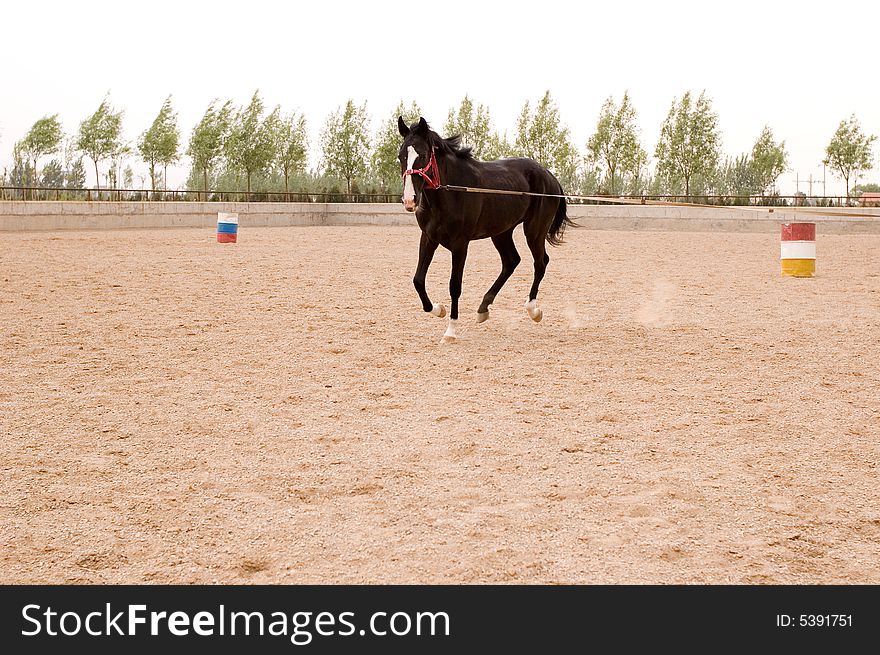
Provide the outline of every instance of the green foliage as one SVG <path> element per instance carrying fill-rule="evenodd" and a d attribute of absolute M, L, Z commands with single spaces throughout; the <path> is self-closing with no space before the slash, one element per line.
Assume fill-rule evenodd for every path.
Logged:
<path fill-rule="evenodd" d="M 766 126 L 754 144 L 751 155 L 752 178 L 755 190 L 763 195 L 774 188 L 777 178 L 787 169 L 787 155 L 784 142 L 776 143 L 771 129 Z"/>
<path fill-rule="evenodd" d="M 402 139 L 398 129 L 398 117 L 402 117 L 408 125 L 418 120 L 422 114 L 420 109 L 414 100 L 407 109 L 401 100 L 387 120 L 383 122 L 376 136 L 375 144 L 370 161 L 370 171 L 372 176 L 383 190 L 396 191 L 401 187 L 401 170 L 398 156 Z"/>
<path fill-rule="evenodd" d="M 602 176 L 599 170 L 588 163 L 584 167 L 582 173 L 579 177 L 577 187 L 572 189 L 571 192 L 581 195 L 595 195 L 599 194 L 601 190 Z"/>
<path fill-rule="evenodd" d="M 9 186 L 18 187 L 24 187 L 32 185 L 35 176 L 30 163 L 23 160 L 16 161 L 18 162 L 13 162 L 13 166 L 9 170 L 7 179 Z"/>
<path fill-rule="evenodd" d="M 854 114 L 847 120 L 842 120 L 826 149 L 826 156 L 823 163 L 833 169 L 846 183 L 847 197 L 850 191 L 850 180 L 857 178 L 860 172 L 871 169 L 873 164 L 872 146 L 877 137 L 873 135 L 865 135 L 862 131 L 859 123 Z"/>
<path fill-rule="evenodd" d="M 123 181 L 122 185 L 124 189 L 132 189 L 134 186 L 134 173 L 130 165 L 125 168 L 123 176 Z"/>
<path fill-rule="evenodd" d="M 284 178 L 285 191 L 289 191 L 289 180 L 291 175 L 305 173 L 307 161 L 308 143 L 308 137 L 305 117 L 301 114 L 292 113 L 285 116 L 278 115 L 276 110 L 267 121 L 268 128 L 272 134 L 274 142 L 274 148 L 277 155 L 276 163 Z"/>
<path fill-rule="evenodd" d="M 357 107 L 352 100 L 348 100 L 343 110 L 338 110 L 329 116 L 322 132 L 321 143 L 323 155 L 322 164 L 325 173 L 345 181 L 348 193 L 351 193 L 353 180 L 366 177 L 368 168 L 367 164 L 370 150 L 369 135 L 369 118 L 365 104 Z"/>
<path fill-rule="evenodd" d="M 156 178 L 156 165 L 162 165 L 167 171 L 167 166 L 177 161 L 180 153 L 180 134 L 177 122 L 177 114 L 173 111 L 170 95 L 164 102 L 159 113 L 150 128 L 141 135 L 137 145 L 139 151 L 143 159 L 149 166 L 152 188 L 153 192 L 157 189 Z"/>
<path fill-rule="evenodd" d="M 44 166 L 41 173 L 40 185 L 45 188 L 64 188 L 65 173 L 61 163 L 58 159 L 53 159 Z"/>
<path fill-rule="evenodd" d="M 21 154 L 29 161 L 33 163 L 32 169 L 34 178 L 32 182 L 37 182 L 38 161 L 41 156 L 57 153 L 60 148 L 63 137 L 63 131 L 57 114 L 50 116 L 44 117 L 35 122 L 23 139 L 19 142 Z"/>
<path fill-rule="evenodd" d="M 65 186 L 69 189 L 81 189 L 85 188 L 86 182 L 86 174 L 84 165 L 82 159 L 78 157 L 68 168 L 65 177 Z"/>
<path fill-rule="evenodd" d="M 122 149 L 121 135 L 122 111 L 114 111 L 106 96 L 95 112 L 81 123 L 76 143 L 76 147 L 92 159 L 95 165 L 96 183 L 99 187 L 99 179 L 98 165 L 100 161 L 116 154 Z"/>
<path fill-rule="evenodd" d="M 750 196 L 756 188 L 754 163 L 748 154 L 743 154 L 733 159 L 726 158 L 718 173 L 718 193 L 730 196 Z M 747 200 L 736 200 L 733 204 L 745 204 Z"/>
<path fill-rule="evenodd" d="M 31 164 L 22 152 L 22 142 L 17 142 L 13 148 L 13 164 L 8 173 L 8 182 L 9 186 L 22 187 L 32 185 L 36 177 Z"/>
<path fill-rule="evenodd" d="M 525 103 L 517 121 L 517 132 L 514 148 L 515 154 L 533 159 L 547 168 L 555 175 L 565 189 L 575 188 L 577 184 L 577 151 L 571 143 L 569 129 L 562 125 L 558 110 L 548 90 L 536 107 L 534 112 L 530 111 L 529 102 Z"/>
<path fill-rule="evenodd" d="M 588 161 L 598 167 L 605 191 L 613 195 L 620 193 L 632 180 L 638 178 L 647 161 L 647 154 L 640 145 L 635 110 L 626 91 L 618 108 L 611 96 L 606 100 L 600 112 L 596 130 L 587 143 Z"/>
<path fill-rule="evenodd" d="M 657 175 L 665 192 L 675 194 L 683 191 L 689 197 L 694 189 L 703 191 L 712 184 L 720 154 L 720 136 L 717 125 L 717 116 L 711 107 L 711 100 L 702 92 L 694 104 L 688 90 L 678 103 L 674 98 L 668 114 L 661 127 L 661 134 L 655 150 L 657 161 Z"/>
<path fill-rule="evenodd" d="M 857 185 L 852 188 L 850 194 L 853 197 L 858 197 L 865 193 L 880 193 L 880 184 L 874 183 L 867 183 L 865 184 Z"/>
<path fill-rule="evenodd" d="M 503 149 L 503 144 L 492 130 L 489 109 L 481 104 L 475 107 L 473 101 L 466 95 L 461 102 L 457 110 L 453 108 L 449 110 L 448 117 L 443 129 L 444 135 L 448 137 L 456 135 L 461 136 L 463 144 L 471 147 L 475 157 L 480 160 L 495 159 L 492 155 Z"/>
<path fill-rule="evenodd" d="M 509 142 L 506 132 L 503 135 L 496 132 L 492 132 L 485 147 L 483 154 L 483 158 L 486 162 L 503 158 L 515 156 L 516 151 L 514 145 Z"/>
<path fill-rule="evenodd" d="M 199 123 L 193 129 L 186 154 L 192 159 L 192 169 L 188 188 L 193 189 L 200 187 L 206 192 L 209 188 L 208 179 L 222 154 L 224 150 L 224 145 L 229 132 L 233 111 L 232 101 L 227 101 L 222 107 L 218 108 L 216 98 L 210 104 Z M 201 180 L 193 179 L 200 174 Z"/>
<path fill-rule="evenodd" d="M 263 120 L 264 105 L 257 90 L 247 107 L 238 110 L 233 121 L 224 145 L 227 166 L 234 171 L 243 171 L 246 176 L 248 194 L 251 190 L 251 182 L 253 174 L 265 172 L 276 158 L 275 126 L 278 120 L 278 109 L 272 112 L 270 120 Z"/>

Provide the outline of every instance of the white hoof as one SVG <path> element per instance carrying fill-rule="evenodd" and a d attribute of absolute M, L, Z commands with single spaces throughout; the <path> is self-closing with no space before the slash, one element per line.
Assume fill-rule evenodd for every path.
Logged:
<path fill-rule="evenodd" d="M 539 323 L 542 319 L 543 313 L 541 309 L 537 307 L 537 300 L 529 300 L 526 304 L 526 308 L 529 315 L 532 320 Z"/>
<path fill-rule="evenodd" d="M 442 318 L 446 316 L 446 308 L 442 304 L 438 305 L 436 304 L 432 304 L 432 308 L 430 312 L 433 315 Z"/>
<path fill-rule="evenodd" d="M 479 312 L 477 314 L 477 322 L 478 324 L 486 321 L 489 319 L 489 313 L 488 311 L 483 313 Z"/>
<path fill-rule="evenodd" d="M 457 320 L 451 319 L 449 321 L 447 330 L 442 339 L 442 343 L 455 343 L 457 340 Z"/>

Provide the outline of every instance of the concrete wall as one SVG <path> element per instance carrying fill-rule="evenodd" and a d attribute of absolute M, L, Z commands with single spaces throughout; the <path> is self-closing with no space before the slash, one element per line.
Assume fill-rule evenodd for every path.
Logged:
<path fill-rule="evenodd" d="M 778 233 L 780 224 L 791 222 L 817 222 L 817 231 L 822 234 L 880 233 L 880 209 L 875 208 L 865 209 L 830 208 L 820 211 L 803 208 L 761 208 L 618 205 L 611 206 L 587 205 L 570 206 L 569 216 L 579 224 L 589 229 L 608 230 L 637 230 L 710 232 L 751 232 Z"/>
<path fill-rule="evenodd" d="M 405 212 L 400 204 L 261 203 L 140 202 L 6 202 L 0 202 L 0 231 L 61 230 L 191 227 L 214 228 L 218 211 L 239 213 L 240 228 L 271 226 L 357 225 L 416 225 L 414 216 Z M 776 232 L 782 222 L 808 221 L 818 223 L 819 233 L 880 233 L 880 208 L 835 208 L 820 210 L 809 208 L 724 208 L 638 205 L 569 205 L 569 216 L 588 229 L 624 230 Z M 872 215 L 870 217 L 850 215 L 855 213 Z"/>

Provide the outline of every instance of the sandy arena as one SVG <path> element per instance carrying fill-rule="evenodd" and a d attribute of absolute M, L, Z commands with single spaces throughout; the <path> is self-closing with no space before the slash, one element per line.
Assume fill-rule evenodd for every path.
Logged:
<path fill-rule="evenodd" d="M 238 245 L 218 245 L 210 229 L 16 233 L 0 235 L 0 572 L 1 583 L 880 583 L 880 236 L 818 236 L 818 278 L 794 279 L 779 275 L 779 235 L 568 230 L 564 247 L 554 249 L 539 300 L 545 321 L 533 324 L 523 308 L 532 273 L 522 233 L 516 232 L 523 263 L 499 295 L 488 322 L 477 326 L 475 308 L 501 266 L 489 241 L 473 243 L 465 272 L 461 342 L 441 346 L 446 321 L 423 313 L 411 283 L 420 233 L 412 227 L 242 228 Z M 427 279 L 431 299 L 448 305 L 449 252 L 440 249 Z"/>

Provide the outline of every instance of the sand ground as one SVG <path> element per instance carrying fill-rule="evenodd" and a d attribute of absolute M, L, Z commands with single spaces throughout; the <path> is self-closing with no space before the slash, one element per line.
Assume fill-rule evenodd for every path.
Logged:
<path fill-rule="evenodd" d="M 880 236 L 819 236 L 818 278 L 805 280 L 780 277 L 778 235 L 575 231 L 555 250 L 540 298 L 545 321 L 535 325 L 522 308 L 532 275 L 522 235 L 516 237 L 525 260 L 498 298 L 487 323 L 475 324 L 475 309 L 500 266 L 489 241 L 473 244 L 464 279 L 462 341 L 441 346 L 445 321 L 422 313 L 411 283 L 419 234 L 415 228 L 243 228 L 238 245 L 218 245 L 209 229 L 4 234 L 0 239 L 0 578 L 1 583 L 404 583 L 880 583 Z M 448 304 L 449 254 L 441 248 L 427 280 L 432 298 Z"/>

